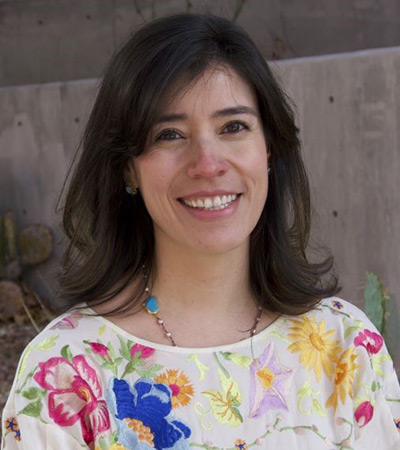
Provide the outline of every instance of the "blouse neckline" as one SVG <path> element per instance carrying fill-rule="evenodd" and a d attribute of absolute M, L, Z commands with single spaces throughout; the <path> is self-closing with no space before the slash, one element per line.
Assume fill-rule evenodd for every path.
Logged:
<path fill-rule="evenodd" d="M 118 334 L 124 336 L 138 344 L 161 351 L 166 352 L 186 354 L 201 354 L 227 351 L 232 352 L 246 346 L 250 346 L 259 340 L 263 339 L 280 322 L 285 315 L 281 314 L 272 322 L 257 334 L 234 343 L 208 347 L 185 347 L 156 343 L 136 336 L 122 328 L 106 318 L 96 313 L 93 309 L 86 305 L 82 312 L 88 312 L 90 317 L 92 317 L 105 325 L 109 328 L 114 330 Z"/>

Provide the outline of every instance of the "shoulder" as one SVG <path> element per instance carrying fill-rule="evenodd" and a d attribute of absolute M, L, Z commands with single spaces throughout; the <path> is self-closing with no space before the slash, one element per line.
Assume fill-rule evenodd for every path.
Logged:
<path fill-rule="evenodd" d="M 371 321 L 363 311 L 355 305 L 339 297 L 330 297 L 322 300 L 311 310 L 302 316 L 310 318 L 312 317 L 316 320 L 323 321 L 324 325 L 329 327 L 334 327 L 338 336 L 342 335 L 341 337 L 345 339 L 358 329 L 359 330 L 367 328 L 377 332 L 376 328 Z"/>
<path fill-rule="evenodd" d="M 362 310 L 353 304 L 339 297 L 325 298 L 313 309 L 305 314 L 294 319 L 297 324 L 308 330 L 311 341 L 314 337 L 316 343 L 328 347 L 335 347 L 337 351 L 336 357 L 338 366 L 342 364 L 347 364 L 366 376 L 368 374 L 372 381 L 382 379 L 390 375 L 394 372 L 393 362 L 382 336 L 375 326 Z"/>
<path fill-rule="evenodd" d="M 48 365 L 61 364 L 65 362 L 71 363 L 72 354 L 80 355 L 86 353 L 87 343 L 96 342 L 102 323 L 97 320 L 96 317 L 90 316 L 86 310 L 70 310 L 52 320 L 35 338 L 31 340 L 22 353 L 17 369 L 12 390 L 19 390 L 21 385 L 25 382 L 26 378 L 33 374 L 35 375 Z"/>

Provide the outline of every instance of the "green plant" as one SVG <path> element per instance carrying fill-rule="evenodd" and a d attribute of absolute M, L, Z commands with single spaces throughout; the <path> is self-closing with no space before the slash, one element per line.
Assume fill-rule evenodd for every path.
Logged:
<path fill-rule="evenodd" d="M 26 314 L 36 331 L 40 331 L 39 322 L 48 321 L 51 317 L 38 295 L 28 285 L 24 280 L 25 271 L 44 262 L 50 258 L 53 250 L 53 238 L 49 228 L 41 224 L 34 224 L 26 226 L 18 233 L 16 217 L 14 211 L 6 211 L 0 218 L 0 320 L 5 321 L 13 320 L 17 322 L 23 321 Z"/>
<path fill-rule="evenodd" d="M 384 288 L 382 282 L 378 276 L 371 272 L 367 272 L 367 276 L 364 293 L 364 301 L 365 313 L 384 338 L 389 352 L 394 360 L 396 355 L 400 333 L 399 326 L 399 316 L 395 297 L 389 290 Z"/>

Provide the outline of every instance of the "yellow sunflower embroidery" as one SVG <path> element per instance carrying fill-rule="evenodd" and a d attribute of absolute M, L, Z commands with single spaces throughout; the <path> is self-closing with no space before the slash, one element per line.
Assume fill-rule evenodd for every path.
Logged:
<path fill-rule="evenodd" d="M 168 370 L 155 378 L 155 383 L 161 383 L 167 385 L 171 389 L 172 393 L 172 408 L 177 408 L 181 406 L 186 406 L 190 403 L 191 398 L 194 394 L 194 389 L 188 378 L 182 371 L 179 375 L 177 370 Z"/>
<path fill-rule="evenodd" d="M 341 351 L 339 341 L 330 339 L 336 330 L 325 331 L 325 323 L 323 320 L 318 324 L 313 316 L 309 317 L 305 316 L 290 320 L 292 325 L 289 331 L 288 338 L 293 342 L 288 348 L 289 352 L 296 353 L 300 352 L 300 360 L 305 369 L 314 370 L 317 380 L 320 381 L 323 369 L 326 376 L 330 379 L 333 374 L 335 364 Z"/>
<path fill-rule="evenodd" d="M 349 348 L 342 353 L 337 363 L 335 371 L 334 382 L 334 391 L 325 404 L 327 408 L 332 407 L 336 410 L 338 403 L 338 398 L 344 405 L 347 393 L 352 400 L 353 396 L 353 389 L 354 373 L 358 366 L 355 362 L 357 355 L 354 350 L 354 348 Z"/>

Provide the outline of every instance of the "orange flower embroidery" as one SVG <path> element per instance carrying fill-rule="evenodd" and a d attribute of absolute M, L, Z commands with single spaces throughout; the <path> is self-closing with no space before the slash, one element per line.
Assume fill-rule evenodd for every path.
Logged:
<path fill-rule="evenodd" d="M 154 436 L 152 432 L 151 434 L 150 428 L 144 425 L 142 421 L 135 419 L 127 418 L 125 419 L 124 419 L 130 429 L 135 432 L 139 440 L 140 441 L 145 442 L 151 446 L 152 447 L 154 447 L 154 442 L 153 440 Z"/>
<path fill-rule="evenodd" d="M 343 405 L 346 400 L 346 395 L 348 394 L 350 398 L 353 398 L 353 387 L 354 373 L 358 366 L 355 362 L 357 355 L 354 350 L 354 348 L 349 348 L 342 353 L 337 363 L 334 378 L 334 392 L 328 399 L 326 403 L 326 407 L 332 407 L 336 410 L 339 398 Z"/>
<path fill-rule="evenodd" d="M 172 408 L 177 408 L 182 406 L 186 406 L 190 403 L 191 398 L 194 394 L 194 389 L 188 378 L 182 371 L 178 375 L 178 370 L 174 370 L 170 369 L 155 378 L 155 383 L 161 383 L 167 385 L 171 389 L 172 393 Z"/>

